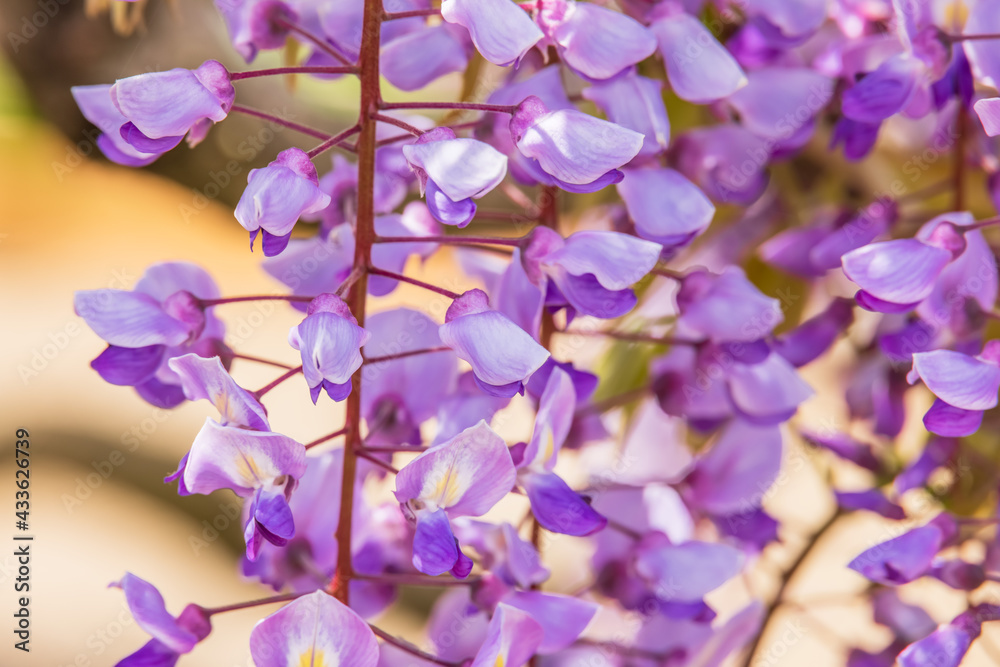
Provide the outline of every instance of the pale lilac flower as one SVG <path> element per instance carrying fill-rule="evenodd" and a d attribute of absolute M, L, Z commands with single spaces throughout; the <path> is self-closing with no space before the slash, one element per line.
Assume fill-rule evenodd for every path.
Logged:
<path fill-rule="evenodd" d="M 330 204 L 332 198 L 319 189 L 317 172 L 308 155 L 300 149 L 291 148 L 283 151 L 265 169 L 254 169 L 249 172 L 248 185 L 235 209 L 235 217 L 250 234 L 251 249 L 259 232 L 263 232 L 262 244 L 265 255 L 269 257 L 280 254 L 288 244 L 294 226 L 301 216 L 321 211 Z"/>
<path fill-rule="evenodd" d="M 458 138 L 450 128 L 437 128 L 424 134 L 413 144 L 403 147 L 403 152 L 411 168 L 417 175 L 429 209 L 436 219 L 443 223 L 463 227 L 471 221 L 476 211 L 476 206 L 472 199 L 482 197 L 502 182 L 506 174 L 507 158 L 488 144 L 469 138 Z"/>
<path fill-rule="evenodd" d="M 647 58 L 656 51 L 657 41 L 647 28 L 635 20 L 621 13 L 590 2 L 577 2 L 573 0 L 541 0 L 536 16 L 536 20 L 545 33 L 548 40 L 557 46 L 562 61 L 575 72 L 590 80 L 604 80 L 613 78 L 629 67 Z"/>
<path fill-rule="evenodd" d="M 552 532 L 579 536 L 591 534 L 604 528 L 607 520 L 592 508 L 586 498 L 571 489 L 564 480 L 553 471 L 559 451 L 565 442 L 572 424 L 576 403 L 576 396 L 572 380 L 566 372 L 558 368 L 553 368 L 540 399 L 534 428 L 530 442 L 522 447 L 515 448 L 514 458 L 518 471 L 518 482 L 525 490 L 531 504 L 532 512 L 539 524 Z"/>
<path fill-rule="evenodd" d="M 606 81 L 598 82 L 582 91 L 583 97 L 594 102 L 604 111 L 611 122 L 644 135 L 644 142 L 638 156 L 649 156 L 661 153 L 667 148 L 670 137 L 670 124 L 663 98 L 661 82 L 641 76 L 630 70 L 625 74 Z"/>
<path fill-rule="evenodd" d="M 524 667 L 535 653 L 544 638 L 544 629 L 529 613 L 502 603 L 497 606 L 490 622 L 485 640 L 470 667 Z"/>
<path fill-rule="evenodd" d="M 465 516 L 482 516 L 512 489 L 516 475 L 506 444 L 484 421 L 451 439 L 424 452 L 404 467 L 396 477 L 395 495 L 408 519 L 416 525 L 413 547 L 413 566 L 425 574 L 439 575 L 449 571 L 463 579 L 471 571 L 472 561 L 462 553 L 452 531 L 449 519 Z"/>
<path fill-rule="evenodd" d="M 225 119 L 234 102 L 235 92 L 228 72 L 222 64 L 210 59 L 195 70 L 177 68 L 169 71 L 142 74 L 118 80 L 110 89 L 111 100 L 127 122 L 120 127 L 121 137 L 141 153 L 160 153 L 175 147 L 187 134 L 189 144 L 193 146 L 203 139 L 211 124 Z"/>
<path fill-rule="evenodd" d="M 895 586 L 910 582 L 926 574 L 930 568 L 938 552 L 953 538 L 957 531 L 955 521 L 943 513 L 932 521 L 864 551 L 849 563 L 848 567 L 875 582 Z"/>
<path fill-rule="evenodd" d="M 941 349 L 913 354 L 913 369 L 907 377 L 911 384 L 920 378 L 937 399 L 924 417 L 924 425 L 930 431 L 939 435 L 953 437 L 970 435 L 979 429 L 983 412 L 997 405 L 1000 386 L 1000 341 L 990 340 L 979 356 L 973 357 L 958 351 Z"/>
<path fill-rule="evenodd" d="M 442 18 L 447 22 L 460 25 L 467 29 L 476 48 L 485 59 L 499 66 L 516 65 L 543 36 L 542 32 L 523 9 L 512 0 L 443 0 L 441 7 Z"/>
<path fill-rule="evenodd" d="M 137 167 L 145 166 L 156 160 L 161 155 L 160 151 L 142 152 L 123 139 L 120 129 L 128 121 L 115 106 L 110 97 L 111 84 L 103 85 L 77 86 L 71 88 L 72 94 L 84 117 L 102 131 L 96 142 L 101 151 L 109 160 L 126 166 Z"/>
<path fill-rule="evenodd" d="M 129 572 L 120 581 L 110 584 L 124 591 L 126 604 L 137 624 L 153 637 L 142 648 L 117 663 L 117 667 L 172 667 L 181 655 L 191 652 L 196 645 L 207 637 L 212 629 L 209 615 L 199 606 L 190 603 L 176 618 L 167 611 L 163 597 L 153 585 Z"/>
<path fill-rule="evenodd" d="M 623 174 L 617 169 L 637 156 L 645 140 L 642 134 L 573 109 L 549 110 L 539 98 L 532 96 L 521 102 L 510 122 L 510 131 L 520 154 L 535 161 L 543 174 L 548 175 L 552 184 L 571 192 L 593 192 L 621 180 Z"/>
<path fill-rule="evenodd" d="M 316 591 L 297 599 L 257 623 L 250 634 L 250 651 L 256 667 L 286 667 L 290 664 L 303 665 L 350 665 L 354 667 L 377 667 L 379 656 L 379 645 L 374 634 L 365 621 L 354 611 L 323 591 Z"/>
<path fill-rule="evenodd" d="M 360 349 L 370 338 L 371 334 L 357 324 L 357 320 L 341 297 L 327 293 L 318 296 L 310 302 L 305 319 L 289 331 L 289 344 L 301 353 L 303 365 L 303 373 L 310 389 L 310 395 L 314 404 L 324 389 L 333 401 L 342 401 L 350 394 L 352 387 L 352 376 L 361 366 L 363 361 Z"/>
<path fill-rule="evenodd" d="M 532 337 L 502 314 L 490 308 L 487 295 L 479 289 L 466 292 L 454 300 L 447 312 L 444 324 L 439 327 L 439 335 L 444 344 L 454 349 L 457 355 L 472 366 L 476 382 L 483 391 L 495 396 L 510 397 L 517 393 L 523 393 L 523 384 L 531 374 L 539 368 L 549 356 L 549 352 L 538 344 Z"/>
<path fill-rule="evenodd" d="M 659 244 L 616 232 L 590 231 L 577 232 L 564 239 L 556 232 L 541 225 L 531 231 L 521 257 L 528 279 L 545 293 L 547 306 L 553 308 L 568 307 L 571 317 L 577 313 L 608 319 L 623 315 L 634 307 L 636 298 L 630 287 L 650 272 L 658 261 L 662 248 Z"/>
<path fill-rule="evenodd" d="M 728 97 L 747 83 L 746 75 L 733 57 L 700 21 L 672 3 L 663 3 L 661 15 L 650 24 L 650 29 L 657 38 L 671 87 L 677 96 L 689 102 L 703 104 Z"/>
<path fill-rule="evenodd" d="M 616 186 L 639 236 L 663 245 L 665 250 L 672 250 L 688 245 L 698 236 L 706 231 L 715 213 L 715 207 L 699 188 L 677 171 L 667 168 L 649 169 L 625 169 L 623 181 Z"/>
<path fill-rule="evenodd" d="M 198 301 L 220 297 L 218 289 L 211 277 L 201 268 L 189 263 L 172 262 L 151 265 L 136 284 L 134 291 L 109 289 L 80 291 L 74 296 L 74 310 L 110 346 L 90 364 L 110 384 L 134 387 L 145 401 L 162 408 L 173 408 L 184 400 L 180 379 L 168 366 L 169 359 L 189 352 L 206 357 L 230 354 L 223 341 L 225 327 L 213 313 L 214 307 L 203 308 Z"/>

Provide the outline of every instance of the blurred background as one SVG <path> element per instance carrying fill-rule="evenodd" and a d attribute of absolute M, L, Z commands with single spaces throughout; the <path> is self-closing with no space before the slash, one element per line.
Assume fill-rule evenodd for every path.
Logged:
<path fill-rule="evenodd" d="M 105 346 L 72 312 L 75 289 L 131 288 L 149 264 L 171 260 L 195 261 L 214 276 L 224 295 L 274 293 L 281 287 L 259 269 L 261 257 L 248 251 L 246 234 L 231 215 L 250 171 L 303 138 L 290 131 L 261 135 L 261 122 L 236 115 L 216 126 L 195 150 L 180 147 L 141 171 L 107 163 L 95 148 L 93 128 L 83 119 L 70 95 L 70 86 L 102 83 L 144 72 L 195 66 L 212 57 L 237 70 L 245 66 L 228 44 L 221 19 L 209 0 L 120 3 L 109 9 L 76 0 L 5 0 L 0 6 L 4 50 L 0 62 L 0 364 L 0 517 L 0 624 L 0 666 L 109 667 L 147 641 L 126 610 L 120 592 L 106 587 L 128 570 L 158 586 L 174 614 L 191 600 L 210 607 L 270 594 L 237 572 L 242 543 L 235 496 L 227 493 L 181 498 L 161 478 L 174 470 L 212 408 L 200 403 L 165 412 L 141 401 L 131 389 L 106 385 L 88 365 Z M 765 640 L 762 665 L 842 665 L 847 645 L 880 648 L 889 637 L 871 624 L 869 609 L 850 598 L 866 584 L 843 567 L 859 551 L 890 536 L 888 523 L 860 516 L 841 523 L 797 579 L 788 597 L 802 602 L 784 607 Z M 792 562 L 805 539 L 834 509 L 823 479 L 810 463 L 812 454 L 790 437 L 788 472 L 765 502 L 782 521 L 784 544 L 769 549 L 748 581 L 736 581 L 712 595 L 725 615 L 755 596 L 767 599 L 775 593 L 775 575 Z M 318 82 L 300 79 L 243 82 L 239 102 L 333 131 L 354 121 L 357 90 L 353 81 Z M 15 652 L 11 632 L 15 595 L 13 447 L 17 428 L 29 430 L 31 445 L 31 653 Z M 300 316 L 284 306 L 233 304 L 218 313 L 228 324 L 227 343 L 241 352 L 294 363 L 295 354 L 283 341 Z M 292 381 L 267 396 L 274 429 L 304 442 L 341 427 L 342 408 L 324 399 L 314 408 Z M 250 667 L 246 636 L 268 607 L 220 616 L 210 637 L 180 663 L 188 667 Z M 849 344 L 805 375 L 819 393 L 804 409 L 801 421 L 825 427 L 844 421 L 840 369 L 851 360 Z M 556 576 L 547 588 L 570 591 L 585 577 L 577 539 L 556 539 L 545 555 Z M 409 591 L 378 624 L 416 640 L 432 598 L 427 591 Z M 932 601 L 929 610 L 937 621 L 947 621 L 962 608 L 962 597 L 940 584 L 925 582 L 908 589 L 907 596 Z M 373 311 L 404 303 L 441 319 L 445 304 L 427 292 L 405 287 L 374 304 Z M 408 266 L 459 291 L 477 285 L 455 269 L 454 258 L 442 252 L 426 266 Z M 273 369 L 236 362 L 233 372 L 240 385 L 258 388 L 275 377 Z M 464 84 L 457 74 L 440 80 L 420 95 L 435 99 L 455 98 Z M 989 628 L 964 664 L 998 664 Z M 751 266 L 770 295 L 791 282 Z M 526 437 L 531 420 L 505 420 L 508 440 Z M 559 359 L 591 358 L 597 351 L 579 345 L 555 352 Z M 597 637 L 627 620 L 601 617 L 590 630 Z M 809 298 L 788 305 L 790 322 L 809 309 Z M 802 169 L 795 178 L 816 181 L 826 168 Z M 223 178 L 230 159 L 241 165 L 235 178 Z M 802 158 L 834 161 L 820 147 Z M 265 55 L 254 66 L 277 65 Z M 921 437 L 917 423 L 908 437 Z"/>

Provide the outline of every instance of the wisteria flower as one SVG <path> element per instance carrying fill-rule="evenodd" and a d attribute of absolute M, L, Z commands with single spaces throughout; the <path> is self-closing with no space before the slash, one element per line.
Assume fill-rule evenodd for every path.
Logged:
<path fill-rule="evenodd" d="M 467 29 L 476 48 L 485 59 L 497 65 L 504 66 L 515 64 L 543 37 L 543 33 L 523 9 L 511 0 L 444 0 L 441 4 L 441 15 L 445 21 L 460 25 Z"/>
<path fill-rule="evenodd" d="M 129 167 L 141 167 L 150 164 L 160 156 L 160 151 L 144 152 L 136 149 L 122 137 L 121 128 L 128 121 L 118 110 L 112 101 L 110 96 L 111 84 L 103 85 L 77 86 L 71 88 L 72 94 L 84 117 L 102 131 L 96 141 L 98 147 L 109 160 Z"/>
<path fill-rule="evenodd" d="M 443 223 L 463 227 L 471 221 L 476 211 L 476 206 L 472 199 L 481 197 L 497 186 L 506 174 L 507 158 L 488 144 L 470 138 L 458 138 L 450 128 L 438 128 L 424 134 L 413 144 L 403 147 L 403 152 L 410 166 L 417 175 L 429 209 L 436 219 Z"/>
<path fill-rule="evenodd" d="M 916 238 L 878 242 L 853 250 L 841 257 L 845 274 L 862 289 L 855 297 L 861 307 L 878 312 L 904 312 L 914 308 L 932 293 L 935 283 L 947 266 L 965 251 L 967 244 L 960 225 L 971 220 L 970 214 L 956 214 L 949 216 L 942 216 L 927 224 Z M 955 224 L 949 220 L 961 220 Z"/>
<path fill-rule="evenodd" d="M 497 607 L 490 622 L 485 640 L 470 667 L 523 667 L 534 655 L 544 636 L 544 629 L 531 615 L 517 608 L 501 603 Z"/>
<path fill-rule="evenodd" d="M 472 366 L 476 382 L 483 391 L 494 396 L 509 397 L 523 392 L 524 384 L 528 377 L 542 365 L 549 356 L 549 352 L 538 344 L 532 337 L 502 314 L 490 308 L 488 296 L 481 290 L 476 289 L 466 292 L 454 300 L 446 314 L 445 323 L 439 326 L 439 335 L 444 344 L 454 349 L 457 355 Z"/>
<path fill-rule="evenodd" d="M 163 597 L 153 585 L 128 572 L 121 580 L 111 585 L 124 591 L 126 604 L 137 624 L 153 638 L 141 648 L 117 663 L 117 667 L 169 667 L 175 664 L 181 655 L 191 652 L 196 645 L 207 637 L 212 629 L 209 617 L 201 607 L 190 603 L 176 618 L 167 611 Z"/>
<path fill-rule="evenodd" d="M 426 574 L 439 575 L 449 571 L 463 579 L 471 571 L 472 561 L 462 553 L 452 531 L 450 520 L 462 516 L 482 516 L 512 489 L 516 475 L 506 443 L 482 420 L 478 425 L 468 428 L 451 439 L 424 452 L 404 467 L 396 477 L 395 495 L 408 519 L 416 525 L 413 547 L 413 566 Z"/>
<path fill-rule="evenodd" d="M 526 491 L 535 517 L 542 526 L 553 532 L 572 535 L 588 535 L 604 528 L 607 523 L 606 519 L 593 509 L 587 500 L 569 487 L 563 479 L 553 472 L 558 454 L 568 435 L 572 424 L 576 403 L 576 395 L 571 377 L 560 368 L 553 368 L 541 397 L 531 440 L 521 448 L 515 449 L 515 463 L 518 469 L 518 482 Z"/>
<path fill-rule="evenodd" d="M 143 399 L 158 407 L 173 408 L 184 400 L 181 382 L 168 365 L 170 358 L 191 352 L 206 357 L 229 353 L 223 342 L 225 327 L 213 313 L 213 307 L 203 307 L 199 300 L 219 298 L 218 288 L 210 276 L 201 268 L 189 263 L 171 262 L 150 266 L 131 291 L 112 289 L 78 291 L 74 299 L 74 310 L 110 346 L 90 364 L 104 380 L 114 385 L 133 386 Z"/>
<path fill-rule="evenodd" d="M 413 355 L 366 365 L 362 377 L 365 389 L 361 399 L 361 410 L 369 427 L 368 439 L 371 443 L 388 445 L 421 444 L 420 425 L 435 415 L 441 405 L 456 389 L 458 378 L 457 362 L 453 354 L 445 350 L 440 352 Z M 366 325 L 374 333 L 364 346 L 365 355 L 370 359 L 443 346 L 437 326 L 427 315 L 413 309 L 401 308 L 376 314 L 368 319 Z M 399 331 L 409 332 L 404 338 L 398 335 Z"/>
<path fill-rule="evenodd" d="M 222 64 L 210 59 L 194 70 L 178 68 L 169 71 L 142 74 L 118 80 L 109 90 L 112 102 L 126 120 L 119 130 L 122 138 L 137 150 L 146 153 L 161 153 L 174 147 L 187 135 L 189 144 L 193 146 L 203 139 L 212 123 L 224 120 L 233 105 L 235 90 L 230 80 L 230 74 Z"/>
<path fill-rule="evenodd" d="M 520 103 L 510 122 L 510 132 L 520 153 L 536 162 L 541 180 L 571 192 L 593 192 L 620 181 L 623 175 L 618 169 L 636 156 L 643 146 L 644 138 L 642 134 L 572 109 L 549 110 L 538 97 L 531 96 Z"/>
<path fill-rule="evenodd" d="M 574 312 L 609 319 L 623 315 L 634 307 L 636 298 L 630 287 L 650 272 L 658 261 L 662 248 L 659 244 L 616 232 L 585 231 L 575 233 L 564 239 L 556 231 L 540 226 L 534 229 L 528 238 L 521 257 L 527 277 L 546 294 L 546 305 L 553 308 L 570 307 L 571 317 Z"/>
<path fill-rule="evenodd" d="M 257 623 L 250 634 L 250 652 L 256 667 L 286 667 L 290 664 L 317 667 L 328 665 L 350 665 L 354 667 L 376 667 L 379 661 L 379 645 L 374 634 L 366 622 L 353 610 L 323 591 L 316 591 L 297 599 Z"/>
<path fill-rule="evenodd" d="M 707 229 L 715 213 L 715 207 L 699 188 L 677 171 L 667 168 L 652 169 L 624 169 L 624 179 L 617 187 L 638 235 L 646 239 L 662 244 L 665 250 L 673 250 L 689 244 Z"/>
<path fill-rule="evenodd" d="M 665 63 L 671 88 L 682 99 L 695 103 L 706 103 L 728 97 L 746 84 L 747 78 L 737 61 L 698 19 L 685 12 L 677 3 L 663 3 L 661 15 L 649 27 L 656 37 Z"/>
<path fill-rule="evenodd" d="M 557 46 L 560 57 L 572 70 L 589 79 L 602 80 L 613 78 L 627 68 L 645 59 L 654 53 L 657 47 L 657 40 L 643 25 L 626 15 L 590 2 L 577 2 L 573 0 L 545 0 L 539 3 L 540 8 L 536 15 L 536 19 L 550 41 Z"/>
<path fill-rule="evenodd" d="M 913 368 L 907 378 L 912 384 L 920 378 L 937 399 L 924 417 L 924 424 L 928 430 L 939 435 L 956 437 L 970 435 L 978 430 L 985 410 L 991 409 L 997 405 L 1000 386 L 1000 341 L 990 340 L 980 354 L 974 357 L 957 351 L 943 349 L 913 353 Z"/>
<path fill-rule="evenodd" d="M 250 234 L 251 250 L 258 233 L 262 232 L 264 254 L 269 257 L 280 254 L 288 244 L 293 227 L 301 216 L 321 211 L 331 203 L 331 197 L 319 189 L 317 172 L 308 155 L 300 149 L 292 148 L 283 151 L 265 168 L 251 170 L 248 176 L 248 185 L 235 209 L 235 217 Z"/>
<path fill-rule="evenodd" d="M 611 122 L 644 135 L 644 143 L 638 155 L 643 157 L 661 153 L 667 148 L 670 137 L 670 124 L 663 98 L 661 82 L 641 76 L 630 70 L 626 73 L 609 80 L 597 83 L 585 89 L 582 93 L 583 97 L 594 102 L 604 111 Z"/>
<path fill-rule="evenodd" d="M 324 389 L 332 400 L 342 401 L 350 394 L 352 386 L 351 376 L 360 368 L 363 362 L 360 349 L 369 339 L 371 334 L 357 325 L 357 321 L 344 301 L 335 294 L 320 294 L 310 303 L 306 317 L 300 324 L 292 328 L 289 334 L 289 344 L 301 353 L 303 365 L 303 373 L 310 389 L 310 396 L 315 404 L 320 394 Z"/>
<path fill-rule="evenodd" d="M 849 563 L 848 567 L 871 580 L 882 584 L 895 586 L 907 583 L 927 574 L 938 552 L 955 536 L 957 529 L 955 522 L 945 514 L 941 514 L 932 521 L 922 526 L 915 528 L 863 552 Z"/>

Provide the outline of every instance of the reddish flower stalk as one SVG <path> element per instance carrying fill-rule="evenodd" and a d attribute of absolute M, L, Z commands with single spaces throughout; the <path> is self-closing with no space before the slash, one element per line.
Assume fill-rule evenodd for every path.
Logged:
<path fill-rule="evenodd" d="M 280 384 L 301 372 L 303 367 L 301 365 L 291 369 L 267 385 L 252 393 L 258 400 L 267 393 Z"/>
<path fill-rule="evenodd" d="M 363 13 L 361 46 L 359 60 L 361 90 L 359 120 L 360 134 L 357 142 L 358 160 L 358 190 L 354 267 L 368 267 L 371 263 L 371 249 L 375 234 L 374 180 L 377 121 L 373 117 L 381 105 L 379 57 L 381 40 L 381 23 L 383 10 L 381 0 L 365 0 Z M 362 369 L 358 368 L 352 379 L 352 390 L 347 399 L 346 412 L 346 440 L 344 450 L 340 508 L 337 532 L 338 550 L 337 569 L 329 591 L 345 605 L 349 605 L 349 584 L 354 575 L 352 558 L 353 510 L 357 464 L 356 450 L 361 444 L 361 401 Z M 359 326 L 363 327 L 365 322 L 368 272 L 363 270 L 349 289 L 346 301 Z"/>
<path fill-rule="evenodd" d="M 368 273 L 391 278 L 417 286 L 447 297 L 453 299 L 458 298 L 460 295 L 454 292 L 404 275 L 368 266 Z M 409 242 L 413 242 L 412 238 Z"/>
<path fill-rule="evenodd" d="M 293 66 L 291 67 L 281 67 L 230 73 L 230 78 L 232 81 L 269 76 L 292 74 L 357 74 L 360 68 L 353 66 Z"/>

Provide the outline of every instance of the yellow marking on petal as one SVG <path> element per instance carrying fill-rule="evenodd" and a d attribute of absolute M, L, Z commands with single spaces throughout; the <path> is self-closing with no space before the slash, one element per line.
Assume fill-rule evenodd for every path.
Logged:
<path fill-rule="evenodd" d="M 943 10 L 943 18 L 942 25 L 946 26 L 946 29 L 951 29 L 957 32 L 966 23 L 969 13 L 969 9 L 964 0 L 957 0 L 947 4 Z"/>
<path fill-rule="evenodd" d="M 494 667 L 505 667 L 506 661 L 503 655 L 499 654 L 496 659 L 496 662 L 494 663 Z"/>
<path fill-rule="evenodd" d="M 324 659 L 324 653 L 321 651 L 316 651 L 315 647 L 314 647 L 300 655 L 299 663 L 298 667 L 326 667 L 327 664 Z"/>
<path fill-rule="evenodd" d="M 246 486 L 252 487 L 257 485 L 253 482 L 259 482 L 263 479 L 263 475 L 261 471 L 253 457 L 240 453 L 236 461 L 237 470 L 241 477 L 247 482 Z"/>
<path fill-rule="evenodd" d="M 459 481 L 457 475 L 454 474 L 454 467 L 449 466 L 447 470 L 447 474 L 439 481 L 432 495 L 436 498 L 438 507 L 446 508 L 454 505 L 460 495 Z"/>
<path fill-rule="evenodd" d="M 554 452 L 554 435 L 551 428 L 547 425 L 546 425 L 543 432 L 544 454 L 541 459 L 541 462 L 546 462 L 551 458 Z"/>

